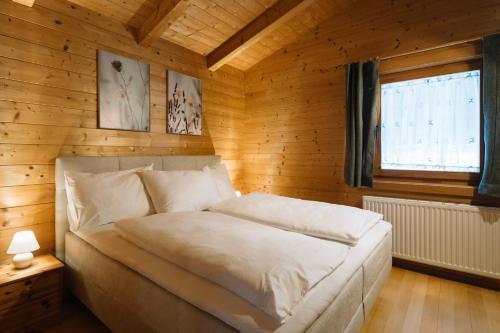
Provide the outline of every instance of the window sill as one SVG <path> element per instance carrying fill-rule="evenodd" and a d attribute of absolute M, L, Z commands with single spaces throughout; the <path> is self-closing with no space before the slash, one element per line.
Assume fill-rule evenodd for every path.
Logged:
<path fill-rule="evenodd" d="M 376 168 L 374 175 L 375 177 L 384 178 L 397 178 L 419 180 L 449 180 L 464 181 L 471 185 L 476 185 L 479 183 L 481 175 L 480 173 L 454 172 L 435 171 L 405 170 L 390 170 L 386 169 Z"/>

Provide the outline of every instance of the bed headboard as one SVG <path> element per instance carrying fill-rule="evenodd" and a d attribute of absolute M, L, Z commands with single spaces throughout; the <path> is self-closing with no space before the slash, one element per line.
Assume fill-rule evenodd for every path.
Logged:
<path fill-rule="evenodd" d="M 56 186 L 55 209 L 55 233 L 56 241 L 55 248 L 57 257 L 64 261 L 65 257 L 65 233 L 69 230 L 69 226 L 67 216 L 67 200 L 65 187 L 64 174 L 65 170 L 96 173 L 123 170 L 149 165 L 153 162 L 155 170 L 200 170 L 205 166 L 214 164 L 221 161 L 220 156 L 214 155 L 200 155 L 198 156 L 131 156 L 109 157 L 59 157 L 56 161 L 55 178 Z"/>

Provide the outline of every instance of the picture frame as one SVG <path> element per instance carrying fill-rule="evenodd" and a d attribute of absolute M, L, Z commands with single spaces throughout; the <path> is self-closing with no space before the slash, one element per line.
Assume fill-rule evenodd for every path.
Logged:
<path fill-rule="evenodd" d="M 98 61 L 98 128 L 107 129 L 150 132 L 150 66 L 138 60 L 132 59 L 105 51 L 99 50 L 97 55 Z"/>
<path fill-rule="evenodd" d="M 169 70 L 167 75 L 168 79 L 168 89 L 167 94 L 168 98 L 167 115 L 167 132 L 172 134 L 191 135 L 202 135 L 202 113 L 203 109 L 202 102 L 202 80 L 173 70 Z"/>

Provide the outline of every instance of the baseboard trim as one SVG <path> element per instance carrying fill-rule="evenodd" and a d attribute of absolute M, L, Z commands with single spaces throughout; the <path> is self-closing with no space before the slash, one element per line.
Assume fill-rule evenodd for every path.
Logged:
<path fill-rule="evenodd" d="M 469 284 L 497 291 L 500 291 L 500 280 L 498 279 L 482 276 L 465 272 L 458 271 L 446 268 L 439 267 L 426 264 L 398 258 L 393 258 L 393 266 L 426 274 L 455 281 Z"/>

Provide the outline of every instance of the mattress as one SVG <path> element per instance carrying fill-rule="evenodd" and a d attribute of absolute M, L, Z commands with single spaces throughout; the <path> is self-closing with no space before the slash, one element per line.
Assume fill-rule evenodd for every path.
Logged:
<path fill-rule="evenodd" d="M 285 323 L 281 324 L 272 318 L 234 294 L 202 278 L 192 274 L 172 264 L 146 252 L 118 236 L 109 225 L 83 233 L 67 235 L 66 253 L 68 262 L 81 267 L 86 266 L 90 267 L 95 265 L 96 260 L 89 259 L 86 263 L 86 256 L 82 254 L 82 240 L 100 253 L 128 267 L 134 266 L 139 273 L 155 284 L 202 310 L 218 318 L 232 327 L 245 332 L 303 332 L 312 325 L 315 321 L 341 293 L 354 274 L 361 269 L 358 285 L 352 288 L 364 293 L 373 289 L 364 285 L 373 281 L 370 273 L 366 274 L 363 272 L 376 272 L 387 259 L 387 255 L 384 249 L 390 245 L 390 225 L 385 222 L 380 222 L 371 229 L 360 241 L 357 246 L 351 248 L 346 260 L 336 271 L 313 288 L 296 307 L 291 316 Z M 95 271 L 105 272 L 107 267 L 91 267 Z M 361 302 L 359 298 L 359 303 L 353 302 L 352 316 Z M 389 244 L 382 248 L 380 244 Z M 384 256 L 386 260 L 378 260 Z"/>
<path fill-rule="evenodd" d="M 363 267 L 363 299 L 367 296 L 380 274 L 383 270 L 386 265 L 386 260 L 391 260 L 392 256 L 392 234 L 387 235 L 391 240 L 386 242 L 381 242 L 373 249 L 369 255 L 364 261 L 362 265 Z"/>

